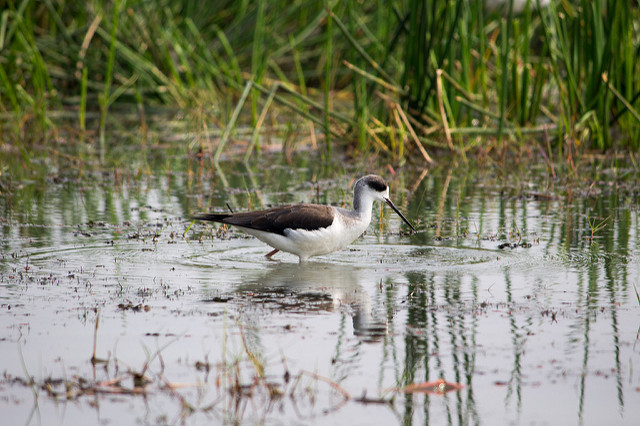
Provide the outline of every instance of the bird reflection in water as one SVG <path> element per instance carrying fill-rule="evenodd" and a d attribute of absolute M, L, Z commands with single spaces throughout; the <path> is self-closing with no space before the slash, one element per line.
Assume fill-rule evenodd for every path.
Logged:
<path fill-rule="evenodd" d="M 267 272 L 248 283 L 237 287 L 234 294 L 250 295 L 250 300 L 260 302 L 264 306 L 289 312 L 305 313 L 314 311 L 337 312 L 347 308 L 352 314 L 354 335 L 366 342 L 380 341 L 387 332 L 387 321 L 384 309 L 372 309 L 371 297 L 361 283 L 365 282 L 369 271 L 356 269 L 351 265 L 342 265 L 315 262 L 303 264 L 280 263 L 269 265 Z"/>

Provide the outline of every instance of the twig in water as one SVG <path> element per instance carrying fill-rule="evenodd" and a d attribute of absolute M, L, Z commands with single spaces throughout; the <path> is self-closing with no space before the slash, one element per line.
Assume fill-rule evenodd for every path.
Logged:
<path fill-rule="evenodd" d="M 246 338 L 243 326 L 239 326 L 241 334 L 243 344 L 246 352 L 255 368 L 258 375 L 261 379 L 264 379 L 264 367 L 262 364 L 249 348 Z"/>
<path fill-rule="evenodd" d="M 305 370 L 300 371 L 300 375 L 304 374 L 309 376 L 317 380 L 323 381 L 342 394 L 345 400 L 345 401 L 351 399 L 350 394 L 336 382 L 326 377 L 318 375 L 317 373 L 313 373 Z"/>
<path fill-rule="evenodd" d="M 94 330 L 94 334 L 93 349 L 92 356 L 90 360 L 93 365 L 100 363 L 105 363 L 106 361 L 107 360 L 97 358 L 96 356 L 97 346 L 97 336 L 99 324 L 100 315 L 100 311 L 98 309 L 97 314 L 96 321 Z"/>
<path fill-rule="evenodd" d="M 444 131 L 449 148 L 454 151 L 452 139 L 448 124 L 444 106 L 442 88 L 442 70 L 438 69 L 436 73 L 436 81 L 437 97 Z"/>
<path fill-rule="evenodd" d="M 428 154 L 422 145 L 418 138 L 418 137 L 404 112 L 400 106 L 400 105 L 396 103 L 395 106 L 399 114 L 412 137 L 412 138 L 418 147 L 421 153 L 425 159 L 430 164 L 434 162 L 432 158 Z"/>

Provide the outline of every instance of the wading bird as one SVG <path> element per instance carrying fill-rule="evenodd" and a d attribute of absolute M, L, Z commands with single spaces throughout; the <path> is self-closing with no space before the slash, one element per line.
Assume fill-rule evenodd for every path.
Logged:
<path fill-rule="evenodd" d="M 194 216 L 193 219 L 216 222 L 234 226 L 255 237 L 274 248 L 266 257 L 269 258 L 279 251 L 289 252 L 299 257 L 301 263 L 312 257 L 327 254 L 344 248 L 360 236 L 371 223 L 373 203 L 378 200 L 386 202 L 415 233 L 415 229 L 389 198 L 389 187 L 382 177 L 374 175 L 368 175 L 359 179 L 354 186 L 353 211 L 332 206 L 313 204 L 292 204 L 264 210 L 223 214 L 205 214 Z"/>

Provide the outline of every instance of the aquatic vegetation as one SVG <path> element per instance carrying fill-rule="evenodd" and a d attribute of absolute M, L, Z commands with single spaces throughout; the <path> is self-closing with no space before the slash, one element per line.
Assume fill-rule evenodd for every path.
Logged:
<path fill-rule="evenodd" d="M 80 129 L 79 141 L 98 132 L 101 151 L 108 149 L 109 129 L 117 127 L 118 113 L 124 110 L 136 114 L 142 135 L 148 131 L 148 115 L 159 106 L 171 109 L 178 116 L 184 113 L 191 129 L 196 129 L 200 146 L 218 159 L 237 125 L 307 127 L 311 144 L 329 156 L 336 144 L 361 153 L 380 153 L 395 159 L 429 163 L 434 151 L 447 150 L 464 157 L 468 152 L 501 153 L 505 148 L 539 150 L 551 158 L 569 162 L 585 148 L 636 150 L 640 145 L 640 27 L 640 8 L 636 2 L 610 0 L 546 2 L 506 2 L 499 12 L 482 0 L 427 2 L 286 1 L 220 2 L 204 5 L 195 1 L 164 0 L 157 4 L 120 0 L 112 2 L 31 1 L 7 2 L 0 18 L 0 88 L 3 140 L 23 144 L 36 140 L 53 140 L 64 127 L 59 118 L 73 119 L 72 126 Z M 260 149 L 261 138 L 255 132 L 245 155 Z M 213 128 L 225 128 L 220 140 L 211 140 Z"/>

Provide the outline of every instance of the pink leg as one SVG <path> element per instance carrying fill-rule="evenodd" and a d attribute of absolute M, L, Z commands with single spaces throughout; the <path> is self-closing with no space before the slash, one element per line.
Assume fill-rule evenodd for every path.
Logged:
<path fill-rule="evenodd" d="M 275 249 L 273 250 L 264 256 L 267 258 L 267 259 L 272 260 L 272 256 L 279 252 L 279 249 Z"/>

